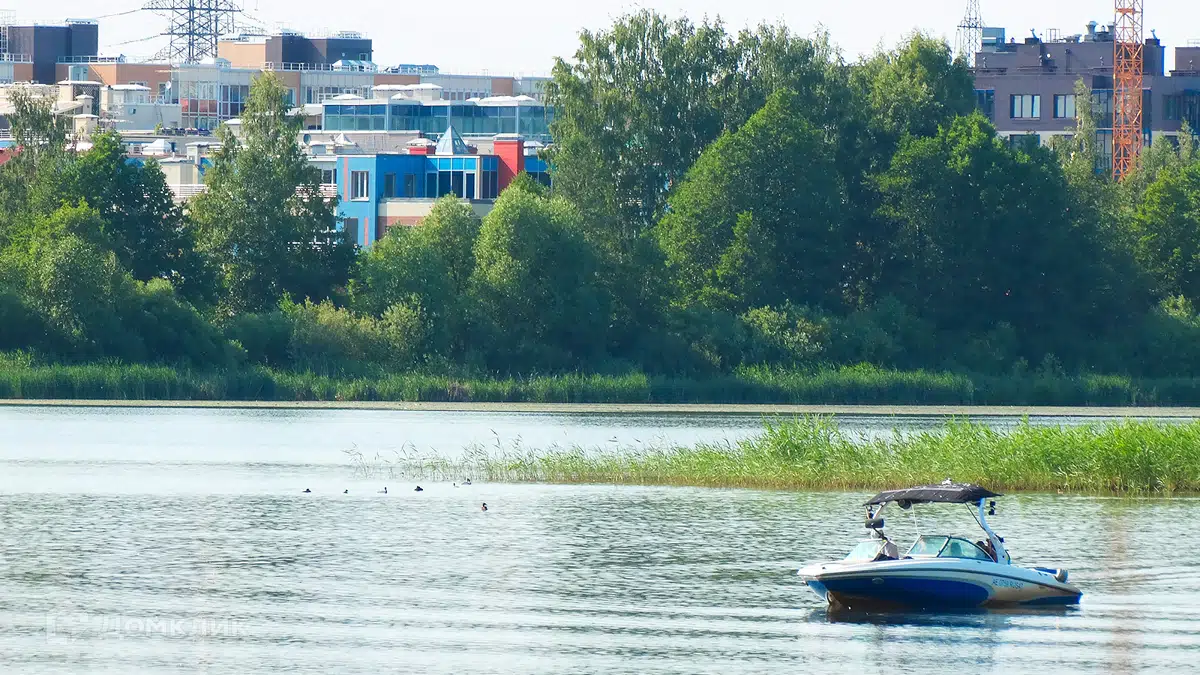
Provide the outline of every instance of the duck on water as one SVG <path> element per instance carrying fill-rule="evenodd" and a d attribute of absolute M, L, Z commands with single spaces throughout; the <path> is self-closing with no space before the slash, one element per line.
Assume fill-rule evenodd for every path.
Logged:
<path fill-rule="evenodd" d="M 870 539 L 860 542 L 844 560 L 811 564 L 799 570 L 799 577 L 834 609 L 883 609 L 894 608 L 945 609 L 1008 606 L 1077 605 L 1083 593 L 1069 582 L 1066 570 L 1014 566 L 1001 538 L 990 528 L 986 517 L 995 514 L 995 498 L 1001 496 L 977 485 L 947 483 L 883 492 L 866 502 L 866 528 L 872 532 Z M 881 513 L 891 503 L 906 511 L 923 504 L 962 504 L 967 506 L 986 537 L 976 542 L 958 536 L 920 535 L 903 556 L 887 535 Z"/>

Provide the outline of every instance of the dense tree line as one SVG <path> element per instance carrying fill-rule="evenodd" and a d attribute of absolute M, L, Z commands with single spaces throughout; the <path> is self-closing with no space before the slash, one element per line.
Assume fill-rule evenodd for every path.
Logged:
<path fill-rule="evenodd" d="M 600 372 L 717 373 L 755 364 L 804 369 L 854 363 L 999 374 L 1035 369 L 1162 375 L 1200 373 L 1200 155 L 1189 131 L 1176 145 L 1160 139 L 1144 154 L 1138 172 L 1118 185 L 1098 169 L 1094 112 L 1083 105 L 1076 135 L 1049 148 L 1012 148 L 975 109 L 971 74 L 943 43 L 918 34 L 893 49 L 847 64 L 824 36 L 804 39 L 772 24 L 732 34 L 719 22 L 696 24 L 641 11 L 598 33 L 584 32 L 574 58 L 557 62 L 548 96 L 555 107 L 552 192 L 521 176 L 482 219 L 453 198 L 438 202 L 422 227 L 396 228 L 369 250 L 355 251 L 296 140 L 301 123 L 289 114 L 284 88 L 269 75 L 254 82 L 238 138 L 223 128 L 204 194 L 179 207 L 154 161 L 130 162 L 114 133 L 99 133 L 82 153 L 46 102 L 17 94 L 11 124 L 21 154 L 0 169 L 0 347 L 62 361 L 109 359 L 225 369 L 255 364 L 333 374 L 361 374 L 418 369 L 483 373 Z"/>

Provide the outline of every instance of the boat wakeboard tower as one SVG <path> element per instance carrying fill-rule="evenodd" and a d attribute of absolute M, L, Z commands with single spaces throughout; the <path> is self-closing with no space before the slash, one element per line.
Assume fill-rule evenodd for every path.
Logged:
<path fill-rule="evenodd" d="M 1069 582 L 1066 570 L 1014 566 L 1003 539 L 992 530 L 986 518 L 995 515 L 997 493 L 976 485 L 947 482 L 940 484 L 882 492 L 866 502 L 866 526 L 872 537 L 859 543 L 843 561 L 810 564 L 797 572 L 807 585 L 834 609 L 912 608 L 921 609 L 944 609 L 1007 606 L 1078 605 L 1083 593 Z M 947 535 L 920 535 L 903 556 L 885 532 L 884 509 L 893 504 L 905 512 L 927 504 L 961 504 L 967 506 L 985 536 L 979 541 Z"/>

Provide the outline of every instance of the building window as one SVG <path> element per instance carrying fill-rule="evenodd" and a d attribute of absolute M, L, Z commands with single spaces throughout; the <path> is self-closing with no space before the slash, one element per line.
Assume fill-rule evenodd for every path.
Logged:
<path fill-rule="evenodd" d="M 321 169 L 321 183 L 327 185 L 332 185 L 337 183 L 337 169 Z"/>
<path fill-rule="evenodd" d="M 377 218 L 375 229 L 375 241 L 380 241 L 386 236 L 388 229 L 382 218 Z"/>
<path fill-rule="evenodd" d="M 1031 152 L 1036 148 L 1040 146 L 1041 140 L 1039 134 L 1014 134 L 1009 137 L 1009 144 L 1012 149 L 1027 152 Z"/>
<path fill-rule="evenodd" d="M 995 90 L 975 90 L 977 108 L 991 121 L 995 121 Z"/>
<path fill-rule="evenodd" d="M 1113 153 L 1113 130 L 1098 130 L 1096 133 L 1097 152 L 1096 165 L 1096 172 L 1102 174 L 1112 171 Z"/>
<path fill-rule="evenodd" d="M 1011 95 L 1011 119 L 1041 119 L 1040 102 L 1040 95 Z"/>
<path fill-rule="evenodd" d="M 412 174 L 406 174 L 404 177 L 404 198 L 414 198 L 417 196 L 416 175 Z"/>
<path fill-rule="evenodd" d="M 1055 95 L 1055 104 L 1054 119 L 1074 119 L 1077 117 L 1076 108 L 1076 96 L 1073 94 L 1069 95 Z"/>
<path fill-rule="evenodd" d="M 1113 127 L 1113 90 L 1093 90 L 1093 110 L 1094 114 L 1097 118 L 1096 123 L 1098 128 L 1104 129 Z"/>
<path fill-rule="evenodd" d="M 359 226 L 359 219 L 355 218 L 346 218 L 344 221 L 344 230 L 350 232 L 353 236 L 355 241 L 358 242 Z"/>
<path fill-rule="evenodd" d="M 369 199 L 368 193 L 369 179 L 369 173 L 365 171 L 351 171 L 351 200 L 365 200 Z"/>
<path fill-rule="evenodd" d="M 396 174 L 392 173 L 388 173 L 384 175 L 384 192 L 383 197 L 386 199 L 392 199 L 397 197 L 396 186 Z"/>

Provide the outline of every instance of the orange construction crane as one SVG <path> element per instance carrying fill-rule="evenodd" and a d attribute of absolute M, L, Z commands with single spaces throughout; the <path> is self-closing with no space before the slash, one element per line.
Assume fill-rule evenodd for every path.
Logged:
<path fill-rule="evenodd" d="M 1119 181 L 1133 171 L 1143 145 L 1143 105 L 1144 63 L 1143 18 L 1144 0 L 1115 0 L 1116 21 L 1114 39 L 1115 56 L 1114 60 L 1113 131 L 1113 176 Z"/>

